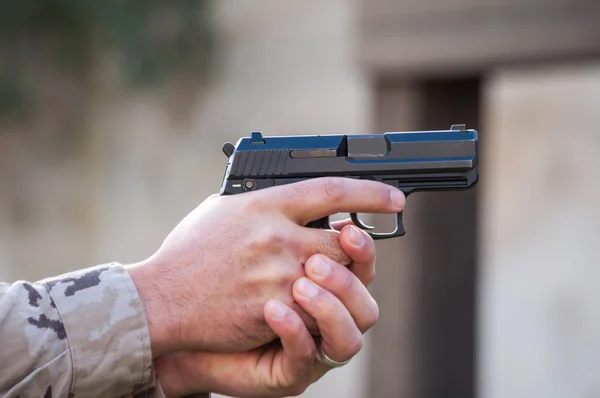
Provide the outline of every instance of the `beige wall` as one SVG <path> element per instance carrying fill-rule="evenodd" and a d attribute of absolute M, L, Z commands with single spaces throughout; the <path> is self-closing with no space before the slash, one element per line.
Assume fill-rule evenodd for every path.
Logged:
<path fill-rule="evenodd" d="M 218 67 L 212 83 L 198 92 L 191 120 L 173 118 L 163 96 L 122 95 L 116 90 L 111 92 L 111 75 L 105 76 L 84 127 L 91 138 L 79 153 L 63 158 L 44 149 L 31 147 L 15 133 L 9 140 L 0 136 L 1 171 L 0 181 L 0 279 L 37 278 L 106 261 L 135 262 L 152 253 L 175 224 L 208 195 L 218 191 L 226 163 L 220 147 L 226 139 L 234 141 L 254 130 L 262 130 L 266 135 L 326 133 L 364 133 L 369 127 L 370 98 L 365 80 L 354 62 L 355 16 L 353 0 L 309 1 L 228 0 L 215 2 L 219 44 Z M 306 397 L 362 397 L 364 358 L 363 353 L 347 367 L 336 371 L 306 393 Z M 24 221 L 14 215 L 24 208 L 28 217 Z"/>
<path fill-rule="evenodd" d="M 482 269 L 479 289 L 480 299 L 480 398 L 584 398 L 600 396 L 600 295 L 600 63 L 587 66 L 570 66 L 539 69 L 500 71 L 491 75 L 486 90 L 487 123 L 484 148 L 485 160 L 482 169 L 483 202 L 482 207 Z"/>

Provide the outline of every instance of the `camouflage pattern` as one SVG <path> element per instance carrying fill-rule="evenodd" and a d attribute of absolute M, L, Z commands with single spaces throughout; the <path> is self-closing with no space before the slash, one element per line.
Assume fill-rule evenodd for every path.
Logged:
<path fill-rule="evenodd" d="M 123 266 L 117 263 L 110 263 L 31 283 L 20 281 L 13 284 L 0 284 L 0 397 L 66 397 L 165 397 L 154 375 L 149 331 L 144 309 L 135 285 Z"/>

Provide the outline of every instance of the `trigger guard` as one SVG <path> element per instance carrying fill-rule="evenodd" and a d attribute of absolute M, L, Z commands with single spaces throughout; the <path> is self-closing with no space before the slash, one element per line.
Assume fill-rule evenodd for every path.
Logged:
<path fill-rule="evenodd" d="M 364 230 L 373 230 L 375 227 L 364 224 L 358 217 L 357 213 L 352 213 L 350 214 L 352 222 L 360 228 Z"/>
<path fill-rule="evenodd" d="M 397 214 L 396 230 L 391 233 L 376 233 L 368 232 L 372 239 L 374 240 L 387 239 L 397 237 L 404 236 L 406 232 L 403 217 L 403 211 Z"/>

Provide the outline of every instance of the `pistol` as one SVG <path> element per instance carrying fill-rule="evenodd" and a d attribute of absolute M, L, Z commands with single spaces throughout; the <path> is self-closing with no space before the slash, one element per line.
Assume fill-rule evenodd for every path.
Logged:
<path fill-rule="evenodd" d="M 250 137 L 241 138 L 235 146 L 229 142 L 224 144 L 222 150 L 228 158 L 228 162 L 220 193 L 224 195 L 238 194 L 319 177 L 332 176 L 374 180 L 397 187 L 407 196 L 419 191 L 466 190 L 478 183 L 478 132 L 460 124 L 451 126 L 450 130 L 402 132 L 387 132 L 382 134 L 360 135 L 329 134 L 325 135 L 275 136 L 264 137 L 261 132 L 251 132 Z M 383 239 L 402 236 L 406 233 L 402 211 L 397 214 L 395 231 L 388 233 L 371 232 L 375 227 L 364 224 L 355 212 L 350 214 L 355 225 L 368 232 L 373 239 Z M 306 225 L 315 228 L 330 228 L 328 216 Z"/>

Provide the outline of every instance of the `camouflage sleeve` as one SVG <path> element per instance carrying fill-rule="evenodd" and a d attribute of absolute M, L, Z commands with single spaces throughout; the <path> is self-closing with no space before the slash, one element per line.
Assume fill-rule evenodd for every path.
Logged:
<path fill-rule="evenodd" d="M 10 285 L 0 283 L 0 363 L 3 369 L 0 373 L 0 397 L 114 397 L 130 395 L 152 397 L 164 397 L 154 379 L 149 331 L 144 309 L 136 288 L 123 266 L 114 263 L 86 269 L 33 283 L 20 281 Z"/>

